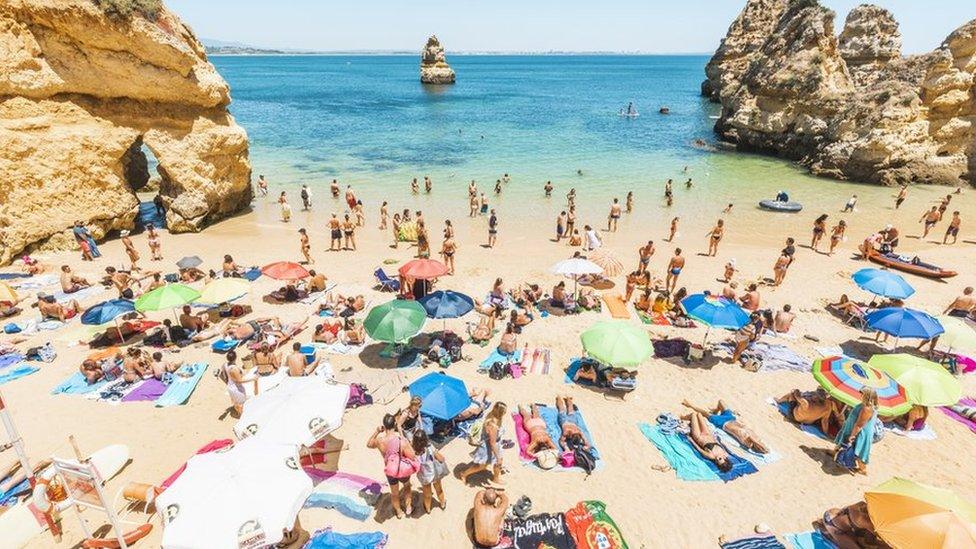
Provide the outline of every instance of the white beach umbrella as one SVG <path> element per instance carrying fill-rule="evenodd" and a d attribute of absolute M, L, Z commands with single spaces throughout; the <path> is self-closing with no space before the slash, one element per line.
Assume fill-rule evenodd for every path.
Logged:
<path fill-rule="evenodd" d="M 245 404 L 241 418 L 234 427 L 235 433 L 241 439 L 258 434 L 261 439 L 279 443 L 308 446 L 313 444 L 341 426 L 349 394 L 349 385 L 335 383 L 322 376 L 287 377 L 276 386 L 248 400 Z"/>
<path fill-rule="evenodd" d="M 281 541 L 283 529 L 290 529 L 312 489 L 312 481 L 300 466 L 294 445 L 275 444 L 256 437 L 237 443 L 228 449 L 197 455 L 191 458 L 181 476 L 157 498 L 156 505 L 163 522 L 162 548 L 173 549 L 209 547 L 215 549 L 249 547 L 264 547 Z"/>
<path fill-rule="evenodd" d="M 574 296 L 577 290 L 579 276 L 584 275 L 600 274 L 603 273 L 603 268 L 595 263 L 586 259 L 580 258 L 571 258 L 557 263 L 551 268 L 552 273 L 571 277 L 574 281 Z"/>

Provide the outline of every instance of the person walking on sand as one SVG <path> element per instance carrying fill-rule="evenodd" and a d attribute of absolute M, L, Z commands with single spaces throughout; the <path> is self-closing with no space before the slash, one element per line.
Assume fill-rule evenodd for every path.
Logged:
<path fill-rule="evenodd" d="M 455 259 L 454 257 L 457 250 L 457 245 L 453 237 L 453 234 L 447 234 L 446 232 L 440 253 L 443 259 L 444 263 L 448 270 L 447 274 L 451 275 L 455 275 Z"/>
<path fill-rule="evenodd" d="M 602 241 L 599 237 L 595 229 L 588 225 L 584 225 L 584 229 L 586 241 L 586 245 L 584 249 L 587 251 L 592 251 L 597 249 L 602 246 Z"/>
<path fill-rule="evenodd" d="M 150 249 L 151 257 L 151 261 L 161 261 L 163 257 L 161 250 L 161 244 L 159 235 L 153 224 L 146 224 L 147 237 L 148 245 Z"/>
<path fill-rule="evenodd" d="M 633 212 L 634 195 L 633 191 L 629 191 L 626 197 L 625 204 L 626 212 L 629 214 Z"/>
<path fill-rule="evenodd" d="M 648 270 L 649 263 L 651 258 L 655 252 L 654 242 L 652 240 L 648 240 L 646 245 L 642 246 L 638 251 L 639 259 L 639 264 L 637 269 L 637 273 L 642 274 Z"/>
<path fill-rule="evenodd" d="M 86 226 L 83 225 L 82 221 L 78 220 L 74 224 L 72 231 L 74 236 L 82 251 L 83 256 L 83 260 L 92 261 L 93 259 L 102 257 L 93 236 Z"/>
<path fill-rule="evenodd" d="M 714 257 L 717 253 L 720 241 L 722 240 L 724 233 L 724 220 L 719 219 L 714 227 L 707 234 L 709 237 L 709 243 L 707 255 L 710 257 Z"/>
<path fill-rule="evenodd" d="M 826 230 L 826 221 L 829 215 L 823 214 L 815 220 L 812 233 L 811 245 L 810 246 L 814 251 L 818 251 L 818 246 Z"/>
<path fill-rule="evenodd" d="M 130 230 L 122 230 L 120 233 L 122 243 L 125 251 L 130 261 L 130 271 L 135 272 L 141 271 L 137 264 L 140 258 L 140 256 L 133 243 L 130 237 Z"/>
<path fill-rule="evenodd" d="M 557 216 L 556 233 L 556 242 L 558 243 L 566 233 L 566 221 L 567 215 L 565 211 L 563 211 Z"/>
<path fill-rule="evenodd" d="M 908 193 L 908 188 L 907 184 L 902 184 L 900 189 L 897 195 L 895 203 L 895 210 L 899 209 L 901 204 L 906 200 Z"/>
<path fill-rule="evenodd" d="M 420 466 L 415 452 L 409 441 L 397 431 L 397 418 L 392 414 L 385 414 L 381 426 L 377 428 L 367 442 L 367 448 L 378 450 L 383 458 L 384 462 L 384 472 L 391 490 L 391 501 L 395 516 L 399 519 L 403 517 L 404 513 L 408 516 L 412 514 L 412 496 L 410 480 L 411 476 L 419 470 Z"/>
<path fill-rule="evenodd" d="M 269 194 L 268 185 L 264 175 L 259 175 L 258 182 L 258 189 L 261 196 L 266 196 Z"/>
<path fill-rule="evenodd" d="M 607 230 L 609 231 L 616 232 L 619 219 L 621 215 L 621 207 L 617 198 L 614 198 L 609 213 Z"/>
<path fill-rule="evenodd" d="M 832 256 L 836 248 L 845 237 L 846 228 L 847 226 L 845 220 L 840 220 L 837 225 L 834 226 L 831 231 L 830 244 L 828 255 Z"/>
<path fill-rule="evenodd" d="M 356 250 L 355 231 L 356 225 L 351 219 L 349 214 L 345 214 L 343 224 L 342 222 L 343 233 L 345 241 L 344 249 Z"/>
<path fill-rule="evenodd" d="M 310 252 L 310 244 L 306 229 L 301 227 L 298 231 L 300 236 L 300 244 L 301 252 L 304 258 L 305 264 L 314 264 L 314 261 L 311 257 Z"/>
<path fill-rule="evenodd" d="M 469 477 L 473 474 L 492 468 L 492 481 L 498 484 L 502 484 L 503 460 L 501 449 L 501 442 L 504 432 L 502 421 L 507 413 L 507 405 L 502 402 L 496 402 L 488 413 L 483 423 L 481 441 L 472 454 L 472 464 L 460 474 L 461 481 L 466 483 Z"/>
<path fill-rule="evenodd" d="M 349 209 L 352 210 L 355 208 L 357 201 L 356 197 L 351 185 L 347 185 L 347 187 L 345 195 L 345 199 Z"/>
<path fill-rule="evenodd" d="M 338 198 L 340 194 L 340 186 L 337 179 L 333 179 L 330 185 L 330 190 L 331 194 L 334 199 Z"/>
<path fill-rule="evenodd" d="M 286 194 L 283 190 L 279 196 L 278 202 L 280 207 L 281 218 L 283 222 L 289 222 L 291 215 L 291 207 L 287 200 Z"/>
<path fill-rule="evenodd" d="M 302 200 L 303 204 L 303 211 L 308 211 L 311 207 L 311 200 L 310 202 L 311 194 L 307 184 L 303 184 L 300 192 L 300 196 Z"/>
<path fill-rule="evenodd" d="M 413 449 L 419 460 L 420 467 L 416 474 L 418 481 L 421 485 L 423 506 L 426 513 L 430 513 L 433 506 L 433 496 L 436 491 L 439 506 L 443 511 L 447 504 L 442 485 L 442 479 L 446 477 L 449 470 L 442 454 L 434 448 L 425 432 L 418 428 L 414 433 L 411 443 Z"/>
<path fill-rule="evenodd" d="M 679 277 L 685 265 L 685 258 L 681 255 L 683 251 L 679 248 L 676 248 L 673 255 L 668 264 L 665 284 L 667 292 L 674 293 Z"/>
<path fill-rule="evenodd" d="M 723 275 L 723 282 L 727 283 L 731 282 L 736 272 L 738 271 L 735 258 L 731 258 L 726 264 L 724 268 Z"/>
<path fill-rule="evenodd" d="M 667 242 L 672 243 L 677 234 L 678 229 L 679 217 L 674 217 L 671 221 L 670 226 L 670 230 Z"/>
<path fill-rule="evenodd" d="M 791 257 L 782 252 L 781 254 L 777 259 L 774 265 L 774 279 L 773 286 L 780 286 L 785 278 L 788 269 L 791 262 Z"/>
<path fill-rule="evenodd" d="M 487 248 L 493 248 L 495 244 L 497 239 L 498 225 L 498 218 L 494 209 L 491 209 L 490 216 L 488 222 L 488 235 Z"/>
<path fill-rule="evenodd" d="M 328 223 L 330 231 L 330 246 L 329 251 L 339 251 L 342 247 L 342 226 L 341 222 L 338 218 L 336 213 L 332 213 L 332 216 Z"/>
<path fill-rule="evenodd" d="M 576 189 L 572 187 L 566 196 L 567 200 L 567 206 L 572 210 L 575 206 Z"/>
<path fill-rule="evenodd" d="M 932 206 L 931 209 L 924 213 L 919 220 L 919 224 L 924 222 L 924 229 L 922 238 L 926 238 L 932 228 L 937 224 L 941 217 L 937 206 Z"/>
<path fill-rule="evenodd" d="M 422 220 L 418 219 L 417 224 L 417 259 L 427 259 L 430 255 L 430 250 L 429 235 L 426 229 L 425 223 Z"/>
<path fill-rule="evenodd" d="M 469 217 L 475 217 L 478 213 L 479 204 L 479 200 L 477 195 L 470 195 L 469 198 Z"/>
<path fill-rule="evenodd" d="M 553 186 L 551 181 L 547 181 L 545 185 L 544 186 L 544 192 L 545 198 L 551 198 L 553 189 Z"/>
<path fill-rule="evenodd" d="M 399 231 L 401 223 L 400 213 L 394 213 L 392 220 L 391 225 L 393 236 L 393 243 L 391 247 L 395 249 L 398 248 L 399 238 Z"/>
<path fill-rule="evenodd" d="M 950 236 L 952 237 L 952 244 L 956 243 L 961 224 L 960 211 L 954 211 L 943 240 L 943 244 L 947 244 Z"/>
<path fill-rule="evenodd" d="M 388 225 L 388 219 L 389 215 L 388 208 L 388 203 L 384 200 L 380 209 L 380 219 L 379 230 L 386 230 Z"/>
<path fill-rule="evenodd" d="M 356 218 L 356 226 L 359 227 L 365 226 L 366 220 L 364 210 L 364 206 L 361 200 L 358 200 L 356 206 L 353 211 Z"/>
<path fill-rule="evenodd" d="M 574 232 L 575 228 L 576 216 L 575 206 L 569 206 L 566 219 L 566 235 L 571 236 Z"/>

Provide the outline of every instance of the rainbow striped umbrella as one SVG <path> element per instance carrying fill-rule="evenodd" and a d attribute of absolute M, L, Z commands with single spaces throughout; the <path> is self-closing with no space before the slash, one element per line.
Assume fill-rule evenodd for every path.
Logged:
<path fill-rule="evenodd" d="M 813 364 L 812 370 L 814 378 L 831 396 L 848 405 L 855 406 L 861 402 L 861 390 L 866 387 L 874 388 L 878 396 L 878 414 L 882 416 L 897 416 L 908 412 L 912 406 L 908 399 L 905 389 L 901 386 L 889 375 L 866 364 L 844 356 L 835 356 L 817 360 Z"/>

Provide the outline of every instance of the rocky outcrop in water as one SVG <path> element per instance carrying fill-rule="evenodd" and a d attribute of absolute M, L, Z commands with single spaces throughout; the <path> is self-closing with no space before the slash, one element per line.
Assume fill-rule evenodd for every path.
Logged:
<path fill-rule="evenodd" d="M 420 68 L 420 78 L 422 83 L 427 84 L 441 85 L 446 84 L 454 84 L 456 80 L 456 76 L 454 70 L 447 64 L 445 52 L 436 36 L 432 35 L 428 40 L 422 52 Z"/>
<path fill-rule="evenodd" d="M 171 232 L 193 231 L 248 206 L 251 196 L 247 135 L 228 113 L 229 87 L 207 60 L 203 48 L 189 28 L 164 8 L 152 17 L 135 14 L 128 17 L 107 14 L 90 0 L 4 0 L 0 5 L 0 155 L 0 265 L 25 250 L 73 248 L 70 227 L 75 220 L 83 220 L 98 238 L 110 231 L 132 227 L 139 203 L 133 192 L 150 180 L 143 145 L 157 157 L 161 191 L 170 203 L 166 219 Z"/>
<path fill-rule="evenodd" d="M 723 110 L 715 132 L 741 150 L 765 152 L 800 161 L 815 174 L 891 185 L 903 182 L 945 184 L 976 183 L 974 155 L 976 106 L 976 20 L 970 21 L 951 34 L 935 52 L 919 56 L 901 57 L 898 25 L 887 10 L 867 5 L 853 9 L 839 37 L 834 33 L 834 13 L 814 0 L 791 0 L 759 48 L 738 73 L 719 75 L 725 84 L 716 91 Z M 763 0 L 750 0 L 739 19 L 749 19 Z M 710 65 L 731 67 L 721 47 Z M 746 21 L 730 30 L 747 25 Z"/>
<path fill-rule="evenodd" d="M 702 84 L 702 94 L 717 102 L 723 92 L 729 96 L 739 85 L 739 79 L 771 33 L 786 6 L 787 0 L 749 0 L 743 10 L 730 26 L 718 49 L 705 68 L 706 79 Z"/>

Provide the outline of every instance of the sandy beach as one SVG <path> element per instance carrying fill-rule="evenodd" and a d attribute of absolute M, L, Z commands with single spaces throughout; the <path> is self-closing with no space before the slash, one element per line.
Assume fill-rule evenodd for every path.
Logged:
<path fill-rule="evenodd" d="M 622 400 L 564 382 L 562 369 L 581 352 L 579 333 L 610 314 L 604 312 L 538 319 L 520 334 L 518 344 L 551 349 L 552 372 L 495 382 L 475 369 L 497 344 L 464 346 L 469 359 L 448 369 L 471 386 L 490 386 L 494 399 L 508 404 L 551 403 L 557 395 L 571 394 L 584 415 L 605 463 L 595 474 L 542 472 L 518 463 L 516 447 L 505 451 L 507 489 L 513 501 L 523 494 L 532 498 L 534 512 L 561 512 L 586 499 L 602 500 L 631 547 L 713 547 L 720 536 L 743 537 L 761 522 L 780 534 L 806 531 L 825 509 L 854 503 L 870 488 L 895 476 L 953 489 L 960 495 L 976 493 L 971 457 L 976 454 L 976 434 L 935 410 L 928 419 L 938 438 L 924 441 L 889 435 L 876 445 L 866 477 L 843 474 L 830 463 L 831 443 L 806 435 L 765 401 L 794 389 L 811 390 L 817 386 L 809 372 L 749 372 L 725 362 L 690 365 L 652 358 L 639 368 L 639 388 Z M 891 190 L 822 182 L 833 206 L 792 215 L 763 212 L 754 207 L 761 190 L 738 194 L 717 257 L 704 257 L 707 233 L 728 199 L 696 188 L 686 189 L 677 174 L 673 209 L 663 206 L 663 180 L 636 190 L 636 211 L 624 215 L 617 233 L 600 232 L 606 248 L 630 270 L 637 266 L 637 247 L 652 238 L 658 246 L 649 270 L 662 278 L 673 248 L 682 247 L 688 260 L 678 284 L 692 292 L 721 290 L 723 265 L 735 257 L 740 285 L 769 276 L 785 237 L 797 238 L 797 259 L 781 288 L 759 287 L 764 306 L 777 310 L 788 302 L 797 314 L 791 339 L 776 339 L 811 361 L 819 356 L 814 347 L 836 345 L 864 359 L 893 347 L 876 348 L 872 337 L 847 326 L 824 310 L 824 304 L 844 293 L 865 301 L 870 297 L 851 282 L 850 274 L 868 264 L 852 257 L 863 237 L 891 222 L 903 231 L 902 250 L 961 274 L 944 282 L 905 275 L 917 291 L 907 304 L 936 315 L 972 280 L 972 262 L 976 257 L 966 212 L 976 212 L 971 191 L 954 198 L 950 209 L 964 212 L 963 230 L 957 245 L 941 246 L 945 220 L 923 241 L 918 216 L 938 197 L 954 189 L 913 187 L 908 201 L 895 212 Z M 76 319 L 66 328 L 33 336 L 22 349 L 52 340 L 59 357 L 34 374 L 1 386 L 32 459 L 72 455 L 67 436 L 74 435 L 85 453 L 116 442 L 130 446 L 132 462 L 107 485 L 111 495 L 128 482 L 160 483 L 208 441 L 234 437 L 225 385 L 208 372 L 186 405 L 160 409 L 146 403 L 111 405 L 76 397 L 50 395 L 50 389 L 76 370 L 89 349 L 64 337 L 80 327 Z M 222 254 L 231 253 L 241 266 L 300 259 L 297 229 L 308 228 L 315 265 L 343 295 L 363 293 L 374 306 L 392 299 L 374 288 L 373 271 L 389 259 L 404 263 L 416 253 L 413 247 L 390 248 L 390 231 L 378 231 L 377 203 L 386 195 L 381 187 L 356 188 L 367 205 L 367 224 L 357 232 L 359 250 L 329 253 L 325 221 L 345 206 L 318 188 L 310 212 L 301 211 L 297 193 L 289 186 L 294 214 L 290 223 L 281 222 L 274 199 L 282 188 L 273 179 L 269 196 L 256 198 L 252 211 L 219 223 L 200 234 L 162 235 L 163 262 L 150 262 L 145 234 L 132 235 L 145 269 L 175 272 L 174 261 L 186 255 L 200 255 L 206 267 L 218 268 Z M 458 232 L 457 274 L 439 280 L 436 286 L 483 298 L 499 276 L 507 288 L 532 281 L 550 289 L 559 279 L 548 268 L 575 251 L 564 243 L 553 243 L 555 216 L 564 206 L 568 183 L 559 183 L 552 199 L 542 198 L 541 183 L 520 182 L 517 175 L 498 201 L 489 196 L 500 217 L 499 247 L 485 249 L 486 217 L 468 218 L 463 184 L 437 185 L 432 196 L 418 195 L 391 201 L 390 210 L 423 210 L 436 254 L 444 218 L 451 217 Z M 706 407 L 723 398 L 783 459 L 730 483 L 681 481 L 670 471 L 655 471 L 665 460 L 636 427 L 664 412 L 682 413 L 683 398 Z M 329 356 L 338 381 L 366 383 L 378 402 L 346 413 L 344 423 L 328 440 L 343 447 L 330 464 L 342 471 L 382 480 L 382 460 L 364 445 L 384 414 L 406 406 L 409 397 L 398 390 L 429 370 L 396 370 L 391 361 L 374 357 Z M 444 481 L 448 509 L 397 521 L 385 496 L 373 516 L 363 524 L 332 511 L 306 508 L 299 517 L 309 532 L 329 525 L 342 532 L 379 531 L 389 533 L 389 548 L 471 546 L 465 527 L 476 489 L 450 477 Z M 84 264 L 74 251 L 38 257 L 52 266 L 67 264 L 80 274 L 97 280 L 105 266 L 127 264 L 119 240 L 102 244 L 102 259 Z M 275 316 L 287 321 L 305 319 L 313 312 L 311 305 L 270 305 L 259 298 L 281 284 L 262 276 L 244 302 L 253 306 L 255 316 Z M 832 257 L 807 249 L 814 217 L 828 212 L 828 225 L 846 219 L 848 239 Z M 579 194 L 580 222 L 604 228 L 612 191 L 591 188 Z M 75 516 L 65 514 L 65 539 L 56 546 L 48 535 L 36 536 L 31 547 L 72 547 L 83 539 Z M 219 367 L 223 360 L 206 346 L 191 346 L 166 358 Z M 442 450 L 452 470 L 469 461 L 470 445 L 457 439 Z M 648 333 L 702 340 L 704 329 L 646 326 Z M 664 242 L 673 212 L 685 212 L 675 243 Z M 863 195 L 856 214 L 840 213 L 851 189 Z M 976 395 L 976 377 L 963 377 L 964 394 Z M 140 546 L 159 545 L 159 524 Z M 108 291 L 81 304 L 86 307 L 113 295 Z M 623 276 L 617 276 L 611 293 L 623 293 Z M 465 319 L 447 321 L 447 326 L 462 332 Z M 310 340 L 314 318 L 297 341 Z M 158 311 L 147 316 L 158 321 L 172 315 Z M 712 332 L 711 341 L 723 340 L 727 334 Z M 441 321 L 431 321 L 426 329 L 440 329 Z M 506 419 L 507 438 L 512 437 L 512 423 Z M 30 309 L 15 321 L 37 315 Z"/>

